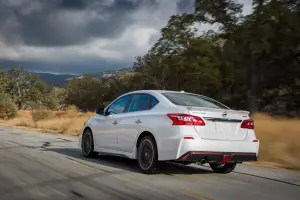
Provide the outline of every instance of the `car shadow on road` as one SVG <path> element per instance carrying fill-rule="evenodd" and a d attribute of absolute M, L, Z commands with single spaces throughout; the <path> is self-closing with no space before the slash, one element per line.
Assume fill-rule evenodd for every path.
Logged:
<path fill-rule="evenodd" d="M 70 159 L 75 161 L 75 159 L 81 161 L 86 161 L 80 164 L 89 163 L 93 163 L 114 168 L 128 171 L 136 173 L 140 173 L 138 166 L 136 161 L 128 158 L 121 157 L 110 155 L 104 155 L 100 154 L 95 158 L 86 158 L 82 155 L 80 150 L 75 148 L 48 148 L 44 148 L 44 151 L 50 151 L 58 153 L 63 155 Z M 175 163 L 163 162 L 165 163 L 160 164 L 156 174 L 163 174 L 168 175 L 181 174 L 185 175 L 202 174 L 207 174 L 214 173 L 210 170 L 201 168 L 197 168 L 192 166 L 187 166 Z"/>

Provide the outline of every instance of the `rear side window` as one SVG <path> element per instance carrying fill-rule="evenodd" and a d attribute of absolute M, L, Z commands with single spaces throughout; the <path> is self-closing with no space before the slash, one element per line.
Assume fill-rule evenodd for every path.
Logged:
<path fill-rule="evenodd" d="M 214 108 L 221 109 L 229 109 L 229 108 L 218 102 L 212 99 L 197 95 L 184 93 L 162 93 L 163 97 L 164 96 L 175 105 L 185 106 L 200 107 Z"/>
<path fill-rule="evenodd" d="M 150 109 L 157 105 L 159 102 L 157 99 L 152 96 L 151 95 L 150 101 L 149 105 L 150 103 L 149 108 Z"/>
<path fill-rule="evenodd" d="M 132 112 L 148 110 L 154 107 L 158 102 L 155 98 L 150 95 L 146 94 L 137 94 L 133 95 L 131 102 L 128 108 L 128 112 Z"/>
<path fill-rule="evenodd" d="M 128 112 L 134 112 L 139 111 L 148 110 L 149 103 L 150 99 L 151 96 L 150 96 L 146 94 L 136 94 L 138 95 L 133 95 L 131 102 L 128 108 Z"/>

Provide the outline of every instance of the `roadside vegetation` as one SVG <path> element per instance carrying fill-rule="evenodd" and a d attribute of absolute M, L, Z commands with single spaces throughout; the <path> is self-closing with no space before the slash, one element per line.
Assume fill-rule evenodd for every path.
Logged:
<path fill-rule="evenodd" d="M 82 128 L 84 123 L 91 117 L 96 113 L 88 112 L 84 113 L 80 112 L 76 109 L 71 107 L 65 110 L 58 111 L 46 110 L 21 110 L 17 112 L 16 117 L 8 120 L 0 120 L 0 124 L 12 127 L 36 130 L 39 130 L 44 132 L 61 134 L 65 135 L 74 136 L 78 136 Z"/>
<path fill-rule="evenodd" d="M 272 117 L 265 114 L 257 114 L 253 116 L 255 123 L 255 129 L 257 136 L 260 141 L 259 160 L 258 164 L 270 167 L 279 167 L 283 168 L 296 170 L 300 170 L 300 154 L 299 156 L 300 148 L 300 119 L 293 119 L 282 117 Z"/>
<path fill-rule="evenodd" d="M 206 95 L 218 100 L 235 109 L 250 110 L 256 124 L 256 129 L 258 136 L 261 141 L 260 160 L 278 164 L 288 168 L 297 168 L 300 164 L 299 144 L 300 122 L 299 118 L 300 114 L 300 8 L 299 1 L 270 0 L 272 1 L 253 0 L 253 12 L 246 15 L 242 13 L 241 5 L 231 0 L 196 0 L 194 13 L 184 13 L 171 16 L 168 23 L 161 31 L 161 36 L 145 55 L 136 58 L 131 70 L 124 71 L 112 77 L 104 77 L 99 80 L 88 77 L 71 79 L 64 88 L 48 85 L 40 81 L 39 77 L 27 72 L 25 67 L 14 67 L 9 70 L 0 70 L 0 118 L 4 124 L 34 128 L 70 135 L 77 135 L 83 124 L 94 112 L 97 107 L 102 107 L 118 96 L 129 91 L 141 89 L 157 89 L 180 90 Z M 204 25 L 212 29 L 201 32 L 194 27 L 200 27 Z"/>

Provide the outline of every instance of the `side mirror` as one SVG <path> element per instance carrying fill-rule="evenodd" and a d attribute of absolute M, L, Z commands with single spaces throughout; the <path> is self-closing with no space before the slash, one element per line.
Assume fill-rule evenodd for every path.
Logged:
<path fill-rule="evenodd" d="M 96 114 L 100 115 L 104 115 L 104 108 L 97 108 L 96 110 Z"/>

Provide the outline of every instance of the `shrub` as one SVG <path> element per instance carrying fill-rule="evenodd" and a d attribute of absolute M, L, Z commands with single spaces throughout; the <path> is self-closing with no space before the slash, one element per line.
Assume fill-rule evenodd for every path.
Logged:
<path fill-rule="evenodd" d="M 77 106 L 73 105 L 69 105 L 66 109 L 67 110 L 77 112 L 79 112 L 79 108 L 78 110 Z"/>
<path fill-rule="evenodd" d="M 51 117 L 51 113 L 45 110 L 41 109 L 37 110 L 35 110 L 31 112 L 31 115 L 34 122 L 40 121 L 41 120 L 49 119 Z"/>
<path fill-rule="evenodd" d="M 66 100 L 66 90 L 63 88 L 54 87 L 51 91 L 44 96 L 43 105 L 48 108 L 52 110 L 63 110 L 67 107 Z"/>
<path fill-rule="evenodd" d="M 15 117 L 17 113 L 17 107 L 14 103 L 9 95 L 4 93 L 0 93 L 0 119 L 2 119 L 6 120 Z"/>
<path fill-rule="evenodd" d="M 43 104 L 39 102 L 30 101 L 27 101 L 26 104 L 26 108 L 24 105 L 24 110 L 40 110 L 45 109 L 45 106 L 41 105 Z"/>

